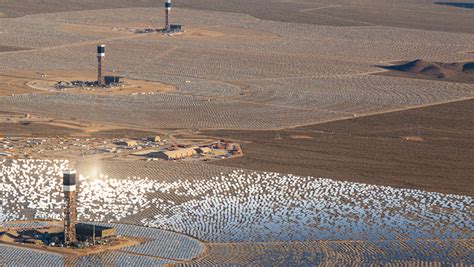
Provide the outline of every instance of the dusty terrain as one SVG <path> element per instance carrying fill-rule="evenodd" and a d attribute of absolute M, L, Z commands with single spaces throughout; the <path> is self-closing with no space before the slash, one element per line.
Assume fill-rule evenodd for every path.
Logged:
<path fill-rule="evenodd" d="M 25 50 L 25 48 L 20 47 L 4 46 L 0 46 L 0 53 L 3 52 L 14 51 L 18 51 Z M 1 14 L 0 16 L 1 18 Z"/>
<path fill-rule="evenodd" d="M 52 136 L 57 137 L 103 137 L 114 138 L 127 137 L 144 136 L 157 134 L 157 131 L 149 131 L 136 128 L 132 129 L 119 125 L 115 125 L 99 123 L 95 123 L 90 121 L 83 121 L 67 118 L 55 118 L 44 116 L 40 116 L 22 113 L 5 111 L 0 111 L 0 137 L 10 136 L 17 137 L 22 137 L 43 138 Z"/>
<path fill-rule="evenodd" d="M 474 150 L 473 140 L 474 136 L 474 99 L 458 102 L 383 114 L 350 119 L 276 131 L 206 131 L 202 134 L 238 140 L 243 143 L 244 156 L 237 159 L 214 163 L 220 165 L 302 175 L 311 175 L 321 177 L 328 177 L 366 183 L 418 189 L 474 196 L 474 187 L 472 183 L 474 168 L 472 157 Z"/>

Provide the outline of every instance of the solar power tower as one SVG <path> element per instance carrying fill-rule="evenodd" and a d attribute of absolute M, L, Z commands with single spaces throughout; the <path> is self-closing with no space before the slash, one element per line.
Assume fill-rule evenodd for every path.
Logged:
<path fill-rule="evenodd" d="M 105 84 L 104 68 L 105 66 L 105 45 L 101 45 L 97 46 L 98 67 L 98 80 L 97 78 L 98 85 L 102 85 L 101 86 Z"/>
<path fill-rule="evenodd" d="M 165 0 L 165 26 L 164 30 L 167 32 L 171 31 L 170 30 L 169 18 L 169 14 L 171 10 L 171 0 Z"/>
<path fill-rule="evenodd" d="M 72 170 L 63 172 L 63 178 L 64 204 L 64 244 L 69 245 L 76 241 L 76 231 L 75 227 L 77 219 L 76 200 L 76 171 L 70 171 Z"/>

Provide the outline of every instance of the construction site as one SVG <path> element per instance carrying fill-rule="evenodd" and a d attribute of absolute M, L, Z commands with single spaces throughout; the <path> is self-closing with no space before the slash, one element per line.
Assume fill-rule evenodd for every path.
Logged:
<path fill-rule="evenodd" d="M 0 266 L 321 266 L 469 266 L 474 264 L 472 210 L 473 187 L 474 93 L 472 68 L 474 60 L 474 10 L 468 6 L 426 1 L 355 0 L 263 1 L 98 0 L 6 0 L 0 2 L 0 204 Z"/>

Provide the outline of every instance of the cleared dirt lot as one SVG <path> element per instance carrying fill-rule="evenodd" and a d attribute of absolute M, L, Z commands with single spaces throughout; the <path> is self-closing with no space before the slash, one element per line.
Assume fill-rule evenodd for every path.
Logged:
<path fill-rule="evenodd" d="M 26 48 L 10 46 L 4 46 L 0 45 L 0 53 L 3 52 L 17 51 L 26 50 Z M 0 14 L 0 19 L 1 17 L 1 12 Z"/>
<path fill-rule="evenodd" d="M 470 195 L 474 195 L 473 179 L 474 167 L 474 121 L 474 99 L 429 107 L 338 121 L 279 131 L 207 131 L 203 134 L 241 140 L 245 156 L 234 160 L 215 162 L 221 165 L 301 175 L 307 175 L 391 186 L 422 189 L 432 191 Z"/>
<path fill-rule="evenodd" d="M 156 132 L 139 129 L 132 129 L 117 125 L 110 125 L 87 122 L 64 118 L 62 119 L 54 119 L 49 117 L 39 116 L 33 116 L 28 114 L 4 111 L 0 111 L 0 137 L 31 137 L 36 138 L 59 137 L 84 137 L 107 138 L 142 137 L 150 135 L 157 134 Z"/>
<path fill-rule="evenodd" d="M 64 90 L 56 90 L 56 83 L 60 81 L 92 81 L 96 80 L 95 73 L 86 70 L 74 71 L 59 71 L 53 70 L 37 71 L 34 70 L 30 71 L 12 71 L 0 73 L 0 96 L 30 93 L 65 92 L 77 94 L 113 95 L 147 94 L 152 93 L 175 91 L 175 87 L 168 85 L 158 83 L 143 81 L 126 79 L 122 78 L 123 86 L 120 86 L 104 89 L 97 88 L 93 90 L 87 90 L 84 88 L 68 88 Z"/>
<path fill-rule="evenodd" d="M 3 136 L 33 136 L 37 137 L 52 136 L 68 136 L 74 134 L 74 131 L 68 128 L 39 123 L 33 123 L 25 122 L 23 123 L 0 123 L 0 134 Z"/>
<path fill-rule="evenodd" d="M 54 136 L 69 137 L 83 137 L 106 138 L 128 138 L 140 136 L 142 137 L 156 134 L 156 132 L 135 130 L 133 129 L 119 129 L 100 131 L 88 132 L 87 129 L 77 129 L 59 126 L 52 123 L 24 122 L 22 123 L 0 123 L 0 136 L 28 137 L 41 138 Z"/>

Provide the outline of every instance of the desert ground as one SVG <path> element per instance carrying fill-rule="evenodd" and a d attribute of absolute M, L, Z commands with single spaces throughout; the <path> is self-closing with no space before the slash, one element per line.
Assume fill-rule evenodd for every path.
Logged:
<path fill-rule="evenodd" d="M 472 142 L 474 130 L 472 120 L 474 115 L 473 100 L 464 100 L 421 108 L 411 109 L 336 121 L 301 127 L 267 131 L 239 131 L 235 130 L 215 131 L 204 131 L 203 134 L 239 140 L 243 145 L 245 157 L 230 161 L 221 161 L 216 164 L 241 168 L 247 168 L 264 171 L 273 171 L 303 175 L 315 175 L 319 177 L 332 177 L 343 180 L 420 189 L 449 193 L 455 193 L 474 196 L 474 189 L 465 182 L 471 181 L 474 168 L 471 157 L 474 148 Z"/>
<path fill-rule="evenodd" d="M 0 0 L 0 133 L 3 149 L 14 146 L 22 153 L 0 159 L 0 222 L 4 228 L 12 221 L 61 220 L 61 171 L 67 168 L 77 168 L 79 176 L 78 194 L 79 220 L 118 225 L 123 233 L 136 236 L 154 235 L 154 241 L 125 250 L 101 253 L 97 256 L 64 257 L 60 254 L 26 249 L 0 244 L 0 265 L 108 265 L 127 266 L 133 263 L 148 265 L 180 264 L 185 265 L 298 265 L 473 264 L 472 211 L 474 160 L 474 86 L 471 72 L 453 75 L 443 69 L 448 63 L 469 64 L 474 61 L 474 10 L 467 5 L 439 4 L 427 0 L 379 1 L 322 0 L 300 1 L 230 1 L 218 0 L 176 1 L 171 14 L 172 23 L 184 24 L 185 32 L 173 35 L 135 34 L 132 29 L 163 27 L 162 2 L 147 0 L 140 1 Z M 216 138 L 236 141 L 242 145 L 243 155 L 237 158 L 206 162 L 124 160 L 119 157 L 72 156 L 74 143 L 109 142 L 114 138 L 141 138 L 159 133 L 185 139 Z M 50 89 L 56 80 L 93 79 L 97 64 L 96 47 L 106 43 L 106 70 L 108 74 L 118 73 L 133 85 L 123 89 L 94 92 L 79 90 L 58 91 Z M 422 70 L 408 73 L 390 72 L 380 67 L 411 62 L 422 59 Z M 38 142 L 60 144 L 62 151 L 44 155 L 25 156 Z M 449 79 L 432 78 L 433 68 L 448 75 Z M 172 248 L 158 245 L 164 237 L 174 241 Z"/>

